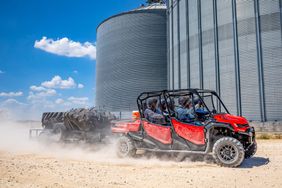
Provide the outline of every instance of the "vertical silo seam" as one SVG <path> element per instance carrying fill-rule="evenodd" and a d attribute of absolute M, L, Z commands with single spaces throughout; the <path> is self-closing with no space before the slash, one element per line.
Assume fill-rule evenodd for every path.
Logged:
<path fill-rule="evenodd" d="M 259 1 L 255 0 L 254 1 L 255 20 L 256 30 L 256 36 L 257 54 L 258 73 L 259 87 L 260 103 L 261 121 L 265 122 L 267 119 L 266 115 L 265 98 L 264 79 L 263 62 L 262 53 L 261 34 L 261 29 L 260 16 L 259 5 Z"/>
<path fill-rule="evenodd" d="M 238 48 L 239 48 L 238 40 L 238 36 L 237 19 L 236 0 L 232 0 L 232 6 L 233 28 L 233 32 L 234 50 L 235 68 L 235 77 L 236 87 L 237 111 L 237 115 L 242 115 L 241 102 L 241 94 L 240 77 L 240 67 L 239 56 L 239 52 Z"/>
<path fill-rule="evenodd" d="M 188 0 L 185 1 L 186 5 L 186 44 L 187 50 L 186 48 L 187 52 L 187 88 L 190 88 L 191 87 L 190 76 L 190 52 L 189 37 L 189 7 Z"/>
<path fill-rule="evenodd" d="M 178 79 L 177 77 L 178 81 L 178 88 L 181 89 L 181 65 L 180 50 L 180 14 L 179 1 L 181 0 L 177 0 L 177 42 L 178 50 L 177 48 L 178 58 Z"/>
<path fill-rule="evenodd" d="M 170 5 L 169 7 L 170 2 L 169 1 L 165 2 L 167 3 L 167 8 L 168 6 L 166 15 L 167 19 L 167 85 L 170 90 L 171 85 L 170 87 L 170 62 L 171 64 L 170 59 L 170 19 L 169 15 L 171 14 L 169 14 L 170 10 Z"/>
<path fill-rule="evenodd" d="M 200 88 L 202 89 L 204 88 L 203 73 L 203 57 L 202 52 L 203 54 L 202 43 L 202 31 L 201 14 L 201 0 L 199 0 L 197 1 L 198 17 L 198 34 L 199 38 L 198 36 L 199 48 L 199 72 Z"/>
<path fill-rule="evenodd" d="M 217 0 L 213 0 L 213 10 L 214 32 L 214 39 L 215 57 L 215 61 L 216 73 L 215 71 L 216 77 L 216 91 L 220 97 L 221 94 L 220 89 L 220 72 L 219 59 L 219 55 L 218 38 L 218 26 L 217 9 Z M 219 104 L 219 100 L 217 104 L 218 109 L 222 108 L 221 107 Z"/>
<path fill-rule="evenodd" d="M 172 43 L 171 41 L 172 47 L 171 45 L 172 49 L 171 51 L 172 57 L 172 65 L 171 63 L 172 67 L 171 67 L 172 69 L 172 87 L 173 91 L 175 87 L 174 84 L 175 84 L 174 81 L 175 77 L 174 79 L 174 62 L 175 64 L 174 59 L 174 34 L 173 30 L 174 20 L 173 16 L 174 14 L 174 1 L 172 0 L 171 11 L 171 18 L 172 34 L 172 38 L 171 36 Z"/>
<path fill-rule="evenodd" d="M 279 0 L 280 14 L 280 25 L 281 37 L 281 41 L 282 39 L 282 0 Z"/>

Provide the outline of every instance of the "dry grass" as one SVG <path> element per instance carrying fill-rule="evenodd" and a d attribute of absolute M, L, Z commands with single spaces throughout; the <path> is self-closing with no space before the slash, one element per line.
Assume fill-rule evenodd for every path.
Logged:
<path fill-rule="evenodd" d="M 282 133 L 280 132 L 268 132 L 270 133 L 264 132 L 257 132 L 256 135 L 256 139 L 268 140 L 269 139 L 282 139 Z"/>

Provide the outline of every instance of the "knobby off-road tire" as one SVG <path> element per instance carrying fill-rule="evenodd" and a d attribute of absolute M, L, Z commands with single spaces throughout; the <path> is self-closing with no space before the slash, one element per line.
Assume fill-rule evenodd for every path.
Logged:
<path fill-rule="evenodd" d="M 248 148 L 245 152 L 245 159 L 252 158 L 250 157 L 254 156 L 257 150 L 257 144 L 255 140 L 254 143 L 249 147 L 251 148 Z"/>
<path fill-rule="evenodd" d="M 58 123 L 53 126 L 53 129 L 46 129 L 41 132 L 39 136 L 40 138 L 41 139 L 45 141 L 52 142 L 60 142 L 64 140 L 65 128 L 63 124 L 62 123 Z"/>
<path fill-rule="evenodd" d="M 59 123 L 63 123 L 64 115 L 64 113 L 62 112 L 46 112 L 42 114 L 42 120 L 41 120 L 43 128 L 52 129 L 53 129 L 54 124 Z"/>
<path fill-rule="evenodd" d="M 130 138 L 126 136 L 121 136 L 123 137 L 120 137 L 117 143 L 117 153 L 118 157 L 122 158 L 129 157 L 134 157 L 136 154 L 136 149 L 133 142 Z"/>
<path fill-rule="evenodd" d="M 73 109 L 64 113 L 64 123 L 66 127 L 70 130 L 92 131 L 96 132 L 103 131 L 110 132 L 111 125 L 111 121 L 117 119 L 114 115 L 109 112 L 101 110 L 98 110 L 94 108 L 89 109 L 81 108 L 76 108 L 78 109 Z"/>
<path fill-rule="evenodd" d="M 244 159 L 245 152 L 242 144 L 237 139 L 230 137 L 224 137 L 219 139 L 215 142 L 215 143 L 213 147 L 213 156 L 217 164 L 221 166 L 228 167 L 236 167 L 240 165 Z"/>
<path fill-rule="evenodd" d="M 38 134 L 40 135 L 38 135 L 40 140 L 44 140 L 48 139 L 48 138 L 51 134 L 51 130 L 48 130 L 44 129 L 43 131 Z"/>

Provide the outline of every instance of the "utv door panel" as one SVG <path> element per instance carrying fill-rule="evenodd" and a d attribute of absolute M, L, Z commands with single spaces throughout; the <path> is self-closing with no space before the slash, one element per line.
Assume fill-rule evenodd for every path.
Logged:
<path fill-rule="evenodd" d="M 146 121 L 144 121 L 142 122 L 146 133 L 151 137 L 155 139 L 164 144 L 171 144 L 172 142 L 171 132 L 170 127 L 168 127 L 160 125 L 150 123 Z"/>
<path fill-rule="evenodd" d="M 174 118 L 172 118 L 172 124 L 174 128 L 176 133 L 183 138 L 195 144 L 200 145 L 204 145 L 205 143 L 204 126 L 197 126 L 192 124 L 184 123 L 179 121 Z"/>

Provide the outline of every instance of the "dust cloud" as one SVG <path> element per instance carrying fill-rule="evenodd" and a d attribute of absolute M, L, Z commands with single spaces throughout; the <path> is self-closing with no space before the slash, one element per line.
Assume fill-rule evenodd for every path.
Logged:
<path fill-rule="evenodd" d="M 40 122 L 36 123 L 15 122 L 11 121 L 1 121 L 0 126 L 0 151 L 3 151 L 18 154 L 36 154 L 53 157 L 60 159 L 83 160 L 99 162 L 103 163 L 124 164 L 142 164 L 171 165 L 175 163 L 171 157 L 164 155 L 158 156 L 151 154 L 140 155 L 133 159 L 133 158 L 122 159 L 117 157 L 115 147 L 116 149 L 116 139 L 110 136 L 105 138 L 106 142 L 90 144 L 85 143 L 81 142 L 77 143 L 60 143 L 41 141 L 35 138 L 30 140 L 29 135 L 29 128 L 40 128 Z M 186 162 L 191 160 L 187 159 Z"/>
<path fill-rule="evenodd" d="M 27 123 L 11 121 L 0 121 L 0 150 L 9 152 L 14 153 L 30 153 L 48 155 L 60 158 L 64 158 L 82 160 L 101 160 L 113 158 L 115 156 L 114 145 L 114 140 L 107 141 L 110 142 L 103 146 L 103 148 L 101 144 L 98 145 L 82 143 L 61 143 L 49 142 L 40 140 L 35 137 L 31 139 L 29 136 L 29 130 L 32 128 L 40 128 L 40 121 L 36 124 L 32 123 Z"/>

